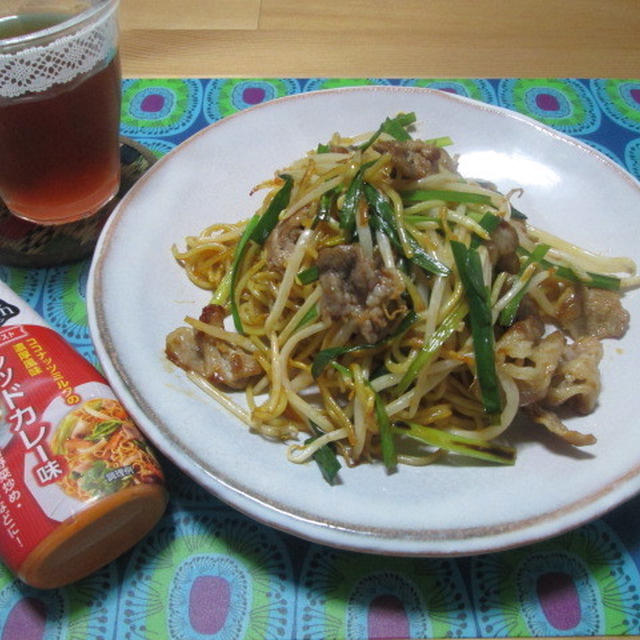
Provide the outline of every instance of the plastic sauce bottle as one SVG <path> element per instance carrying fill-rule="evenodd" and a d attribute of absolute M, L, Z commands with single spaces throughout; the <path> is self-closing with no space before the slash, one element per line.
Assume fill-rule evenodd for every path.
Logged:
<path fill-rule="evenodd" d="M 141 539 L 157 522 L 165 510 L 167 498 L 162 471 L 152 451 L 100 373 L 82 357 L 32 309 L 0 280 L 0 558 L 26 583 L 39 588 L 57 588 L 83 578 L 113 560 Z"/>

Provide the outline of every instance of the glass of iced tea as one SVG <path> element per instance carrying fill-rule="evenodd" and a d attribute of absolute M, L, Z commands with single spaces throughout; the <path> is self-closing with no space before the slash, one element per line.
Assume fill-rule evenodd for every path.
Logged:
<path fill-rule="evenodd" d="M 94 214 L 117 193 L 120 181 L 119 134 L 121 77 L 118 50 L 117 0 L 0 0 L 0 196 L 13 214 L 39 224 L 59 224 L 71 222 Z"/>

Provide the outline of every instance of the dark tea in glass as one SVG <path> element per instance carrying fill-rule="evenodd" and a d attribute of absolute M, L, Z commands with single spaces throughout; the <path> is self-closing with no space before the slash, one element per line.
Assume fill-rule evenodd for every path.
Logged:
<path fill-rule="evenodd" d="M 120 180 L 118 133 L 120 117 L 120 66 L 117 51 L 117 0 L 107 0 L 90 4 L 79 15 L 47 12 L 4 16 L 0 21 L 0 196 L 14 215 L 42 224 L 58 224 L 70 222 L 94 214 L 117 193 Z"/>

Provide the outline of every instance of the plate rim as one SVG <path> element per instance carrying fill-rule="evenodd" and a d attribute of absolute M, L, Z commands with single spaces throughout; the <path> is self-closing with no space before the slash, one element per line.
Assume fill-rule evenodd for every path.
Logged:
<path fill-rule="evenodd" d="M 117 356 L 100 301 L 100 291 L 108 246 L 129 203 L 146 182 L 168 162 L 196 140 L 232 119 L 243 117 L 259 109 L 270 108 L 283 102 L 298 101 L 332 93 L 366 93 L 389 92 L 430 94 L 442 99 L 464 103 L 470 107 L 519 121 L 542 133 L 587 153 L 615 172 L 640 194 L 640 183 L 628 172 L 604 154 L 578 139 L 554 129 L 526 115 L 495 105 L 426 87 L 395 85 L 367 85 L 324 89 L 283 96 L 236 112 L 200 129 L 157 161 L 131 189 L 115 209 L 100 235 L 91 264 L 87 284 L 87 302 L 89 325 L 97 356 L 111 385 L 152 443 L 185 474 L 216 497 L 259 522 L 310 541 L 343 549 L 398 556 L 446 557 L 498 551 L 535 542 L 574 528 L 603 515 L 640 491 L 640 458 L 634 467 L 578 500 L 534 516 L 496 525 L 450 529 L 370 527 L 315 518 L 311 513 L 293 512 L 280 502 L 248 490 L 211 471 L 195 460 L 183 444 L 172 438 L 171 432 L 159 429 L 156 422 L 157 415 L 130 381 L 121 360 Z M 545 526 L 557 520 L 562 514 L 564 525 L 545 532 Z"/>

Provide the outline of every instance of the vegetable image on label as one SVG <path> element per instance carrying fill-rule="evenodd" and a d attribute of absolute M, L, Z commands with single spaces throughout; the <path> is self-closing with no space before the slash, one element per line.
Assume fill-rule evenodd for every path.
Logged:
<path fill-rule="evenodd" d="M 84 500 L 111 494 L 125 486 L 157 481 L 157 462 L 146 446 L 142 446 L 142 436 L 118 401 L 108 398 L 93 398 L 67 414 L 59 424 L 53 437 L 52 446 L 53 452 L 65 458 L 69 471 L 57 482 L 68 495 Z"/>

